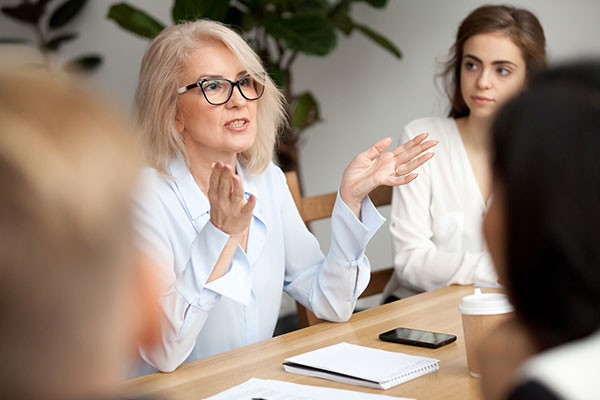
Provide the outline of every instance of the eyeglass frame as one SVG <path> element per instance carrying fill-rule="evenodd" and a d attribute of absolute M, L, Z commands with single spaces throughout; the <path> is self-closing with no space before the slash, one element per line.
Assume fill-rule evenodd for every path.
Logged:
<path fill-rule="evenodd" d="M 246 74 L 235 81 L 235 82 L 225 78 L 206 78 L 200 79 L 194 83 L 188 85 L 180 88 L 177 90 L 178 94 L 183 94 L 188 91 L 196 87 L 199 87 L 205 99 L 209 104 L 214 105 L 222 105 L 227 103 L 231 98 L 236 85 L 239 92 L 246 100 L 251 101 L 258 100 L 264 93 L 265 86 L 266 85 L 262 84 L 262 90 L 258 97 L 254 98 L 248 98 L 243 92 L 240 86 L 240 82 L 249 77 L 255 80 L 251 74 Z M 214 103 L 209 100 L 202 86 L 202 84 L 206 82 L 214 81 L 216 80 L 221 80 L 227 81 L 230 85 L 230 92 L 226 100 L 222 102 L 218 103 Z"/>

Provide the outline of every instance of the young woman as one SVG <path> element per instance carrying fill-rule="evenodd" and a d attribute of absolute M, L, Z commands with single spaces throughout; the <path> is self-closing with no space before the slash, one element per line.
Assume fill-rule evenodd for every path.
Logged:
<path fill-rule="evenodd" d="M 166 287 L 161 300 L 164 316 L 160 346 L 140 349 L 143 359 L 161 371 L 171 371 L 185 361 L 194 360 L 271 337 L 278 317 L 283 289 L 319 317 L 334 321 L 344 321 L 350 317 L 357 298 L 369 282 L 370 268 L 363 249 L 383 221 L 366 195 L 378 185 L 403 185 L 416 177 L 410 172 L 431 158 L 432 154 L 420 154 L 435 144 L 422 135 L 391 151 L 383 152 L 391 143 L 391 138 L 382 139 L 351 162 L 344 172 L 332 218 L 332 245 L 327 256 L 323 256 L 316 239 L 306 228 L 296 208 L 281 170 L 271 162 L 277 131 L 284 121 L 283 97 L 265 71 L 258 57 L 240 36 L 225 26 L 211 21 L 197 21 L 167 28 L 152 41 L 144 56 L 136 97 L 138 122 L 148 145 L 149 168 L 143 173 L 144 192 L 137 201 L 140 245 L 164 271 Z"/>
<path fill-rule="evenodd" d="M 549 70 L 536 77 L 526 91 L 500 111 L 492 129 L 494 197 L 484 221 L 484 233 L 494 264 L 515 308 L 515 319 L 498 328 L 484 345 L 480 358 L 485 399 L 519 399 L 572 400 L 597 399 L 600 392 L 597 369 L 600 356 L 600 179 L 600 62 L 568 65 Z"/>
<path fill-rule="evenodd" d="M 469 284 L 480 281 L 495 283 L 497 278 L 481 234 L 481 223 L 491 194 L 488 141 L 488 133 L 491 122 L 499 106 L 521 90 L 532 72 L 544 66 L 546 61 L 544 32 L 537 18 L 529 11 L 506 6 L 483 6 L 473 11 L 461 23 L 444 72 L 451 109 L 448 118 L 424 118 L 411 122 L 405 127 L 402 140 L 427 131 L 431 138 L 439 141 L 436 159 L 419 170 L 419 179 L 411 185 L 394 190 L 393 196 L 390 228 L 393 238 L 395 272 L 385 290 L 384 299 L 392 300 L 451 284 Z"/>

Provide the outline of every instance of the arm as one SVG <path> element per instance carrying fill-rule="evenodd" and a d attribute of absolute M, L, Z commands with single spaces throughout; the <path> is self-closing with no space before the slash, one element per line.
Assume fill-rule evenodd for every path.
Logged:
<path fill-rule="evenodd" d="M 317 317 L 337 322 L 346 321 L 352 314 L 357 298 L 367 286 L 370 276 L 370 267 L 368 259 L 364 254 L 366 244 L 384 221 L 367 197 L 362 204 L 362 223 L 341 199 L 338 193 L 332 216 L 331 248 L 326 257 L 322 254 L 317 239 L 308 231 L 297 210 L 282 175 L 283 194 L 282 209 L 282 218 L 284 229 L 285 260 L 286 264 L 284 290 L 306 307 L 313 311 Z"/>
<path fill-rule="evenodd" d="M 436 172 L 429 162 L 419 170 L 420 177 L 409 185 L 394 189 L 392 203 L 390 229 L 392 236 L 395 272 L 402 283 L 416 290 L 428 290 L 456 283 L 461 284 L 470 284 L 476 281 L 496 282 L 497 277 L 490 258 L 486 252 L 473 253 L 466 251 L 445 251 L 436 246 L 433 240 L 434 232 L 434 224 L 441 222 L 435 220 L 436 216 L 432 214 L 432 204 L 435 196 L 444 196 L 444 194 L 432 188 L 431 175 Z M 403 140 L 411 136 L 413 132 L 405 130 Z M 452 234 L 459 235 L 463 232 L 456 232 Z"/>
<path fill-rule="evenodd" d="M 225 217 L 215 208 L 215 212 L 211 212 L 211 221 L 203 220 L 201 216 L 194 224 L 200 228 L 198 233 L 187 231 L 180 226 L 189 222 L 189 218 L 181 203 L 167 191 L 150 187 L 149 191 L 136 202 L 136 210 L 139 245 L 145 253 L 149 254 L 162 269 L 165 277 L 165 288 L 160 300 L 162 311 L 161 337 L 158 345 L 151 348 L 140 348 L 141 357 L 150 364 L 162 371 L 172 371 L 186 359 L 195 346 L 197 337 L 208 317 L 209 313 L 223 295 L 241 303 L 247 303 L 250 293 L 250 277 L 248 276 L 247 259 L 239 244 L 241 239 L 238 231 L 229 235 L 214 225 L 212 218 L 227 229 L 230 225 L 223 223 Z M 231 204 L 226 204 L 225 207 L 231 208 Z M 232 178 L 229 172 L 226 178 Z M 212 186 L 217 190 L 219 185 Z"/>

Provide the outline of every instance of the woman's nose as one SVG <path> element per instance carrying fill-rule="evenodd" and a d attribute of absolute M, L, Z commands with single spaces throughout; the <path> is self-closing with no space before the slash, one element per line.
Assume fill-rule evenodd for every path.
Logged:
<path fill-rule="evenodd" d="M 232 95 L 228 102 L 226 103 L 228 107 L 240 107 L 244 105 L 245 105 L 246 101 L 247 101 L 242 95 L 239 89 L 239 87 L 234 87 L 233 90 Z"/>
<path fill-rule="evenodd" d="M 477 84 L 478 88 L 483 89 L 489 89 L 491 86 L 491 82 L 489 74 L 489 72 L 484 69 L 479 76 L 477 80 Z"/>

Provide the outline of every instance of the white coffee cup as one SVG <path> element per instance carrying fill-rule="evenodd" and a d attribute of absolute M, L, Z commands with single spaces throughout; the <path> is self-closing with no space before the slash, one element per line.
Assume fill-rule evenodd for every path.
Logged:
<path fill-rule="evenodd" d="M 507 318 L 514 309 L 505 294 L 497 293 L 482 293 L 480 289 L 475 289 L 474 294 L 463 297 L 462 302 L 459 306 L 459 310 L 462 315 L 463 328 L 467 359 L 468 369 L 472 377 L 480 378 L 480 372 L 477 360 L 477 354 L 480 343 L 497 325 Z"/>

